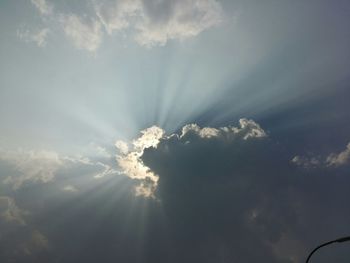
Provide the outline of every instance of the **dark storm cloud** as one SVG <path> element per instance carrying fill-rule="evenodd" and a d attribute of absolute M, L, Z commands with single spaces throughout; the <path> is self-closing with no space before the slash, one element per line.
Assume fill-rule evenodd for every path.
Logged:
<path fill-rule="evenodd" d="M 291 162 L 292 156 L 254 121 L 243 119 L 238 125 L 220 128 L 200 127 L 193 124 L 185 126 L 179 134 L 166 135 L 160 132 L 161 138 L 151 136 L 144 131 L 136 143 L 136 148 L 144 147 L 138 160 L 159 178 L 153 197 L 135 196 L 133 190 L 141 178 L 130 178 L 119 175 L 101 178 L 93 181 L 87 182 L 85 174 L 89 174 L 88 169 L 82 165 L 72 170 L 67 169 L 55 176 L 55 180 L 42 184 L 26 185 L 16 190 L 14 197 L 2 197 L 1 213 L 7 215 L 7 221 L 2 217 L 2 225 L 6 239 L 1 240 L 4 262 L 34 262 L 38 261 L 71 262 L 262 262 L 302 262 L 308 250 L 320 242 L 349 233 L 350 212 L 346 204 L 350 197 L 349 186 L 348 165 L 305 169 Z M 345 260 L 350 257 L 349 252 L 340 246 L 322 255 L 318 262 L 331 262 Z M 60 189 L 67 184 L 79 186 L 77 192 L 64 192 Z M 145 131 L 151 132 L 161 130 L 152 128 Z M 140 140 L 147 138 L 152 142 Z M 26 254 L 27 249 L 34 252 Z"/>
<path fill-rule="evenodd" d="M 173 249 L 177 252 L 173 262 L 189 262 L 193 260 L 199 262 L 301 262 L 313 242 L 346 234 L 349 230 L 346 223 L 350 215 L 345 204 L 350 195 L 343 184 L 338 187 L 339 181 L 348 184 L 349 178 L 344 170 L 334 170 L 320 169 L 312 172 L 296 169 L 290 162 L 290 157 L 271 140 L 265 137 L 243 140 L 244 136 L 238 136 L 231 140 L 225 140 L 221 137 L 202 138 L 198 133 L 194 132 L 186 136 L 180 137 L 174 136 L 161 140 L 157 147 L 146 149 L 142 157 L 143 163 L 159 176 L 159 183 L 156 195 L 160 200 L 168 221 L 173 239 Z"/>

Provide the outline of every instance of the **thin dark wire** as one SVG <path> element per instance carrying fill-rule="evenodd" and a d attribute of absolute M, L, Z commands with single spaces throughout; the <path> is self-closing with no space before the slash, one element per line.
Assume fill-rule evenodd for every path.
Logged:
<path fill-rule="evenodd" d="M 314 249 L 311 252 L 307 258 L 306 263 L 308 263 L 311 257 L 316 251 L 322 247 L 329 245 L 333 243 L 339 243 L 343 242 L 350 241 L 350 236 L 346 236 L 348 237 L 345 237 L 334 240 L 324 243 L 318 246 Z"/>

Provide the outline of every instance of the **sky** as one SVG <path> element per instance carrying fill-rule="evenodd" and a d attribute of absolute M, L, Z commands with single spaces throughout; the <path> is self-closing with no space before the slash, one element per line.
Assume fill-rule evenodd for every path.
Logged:
<path fill-rule="evenodd" d="M 345 0 L 281 1 L 277 0 L 28 0 L 1 0 L 0 9 L 0 262 L 153 262 L 236 262 L 303 263 L 309 252 L 320 243 L 350 234 L 349 186 L 350 182 L 350 49 L 350 3 Z M 312 257 L 315 262 L 348 262 L 350 258 L 349 244 L 344 243 L 325 248 Z"/>

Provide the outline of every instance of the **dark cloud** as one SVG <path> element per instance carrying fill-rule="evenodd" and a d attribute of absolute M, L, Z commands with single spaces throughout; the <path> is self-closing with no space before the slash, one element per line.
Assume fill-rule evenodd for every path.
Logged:
<path fill-rule="evenodd" d="M 179 134 L 165 135 L 159 127 L 145 130 L 139 138 L 133 141 L 134 149 L 124 148 L 124 156 L 136 149 L 138 161 L 158 178 L 153 196 L 135 196 L 134 187 L 139 185 L 141 178 L 136 176 L 128 177 L 117 174 L 96 180 L 87 161 L 83 166 L 81 158 L 74 169 L 61 168 L 53 180 L 43 184 L 28 184 L 10 193 L 15 197 L 3 197 L 2 215 L 7 215 L 7 222 L 2 216 L 1 249 L 2 253 L 0 257 L 4 262 L 153 262 L 302 262 L 311 248 L 320 243 L 349 233 L 350 212 L 347 205 L 350 196 L 349 189 L 348 165 L 327 167 L 322 166 L 306 169 L 291 162 L 292 157 L 254 121 L 243 119 L 238 125 L 220 128 L 200 127 L 193 124 L 185 126 Z M 316 256 L 318 262 L 342 262 L 350 258 L 349 251 L 343 246 L 336 246 Z M 67 185 L 77 186 L 78 191 L 70 192 L 61 191 Z"/>
<path fill-rule="evenodd" d="M 142 157 L 144 164 L 160 177 L 156 197 L 160 199 L 174 240 L 173 247 L 177 252 L 173 262 L 188 262 L 192 261 L 211 262 L 301 262 L 310 248 L 319 240 L 340 236 L 349 233 L 344 219 L 350 219 L 345 203 L 349 195 L 344 187 L 337 187 L 339 181 L 349 182 L 345 171 L 321 169 L 312 172 L 295 168 L 290 162 L 290 157 L 282 151 L 280 146 L 267 137 L 251 138 L 244 140 L 244 134 L 250 133 L 248 128 L 243 135 L 230 140 L 225 140 L 221 137 L 204 138 L 194 132 L 187 136 L 173 136 L 162 140 L 156 148 L 147 148 Z M 331 173 L 337 174 L 337 180 Z"/>

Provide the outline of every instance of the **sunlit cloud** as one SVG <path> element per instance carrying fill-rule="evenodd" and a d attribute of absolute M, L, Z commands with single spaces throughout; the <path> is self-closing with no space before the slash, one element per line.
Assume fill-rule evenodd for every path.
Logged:
<path fill-rule="evenodd" d="M 194 137 L 204 140 L 214 139 L 221 140 L 226 143 L 229 143 L 235 140 L 248 140 L 252 138 L 260 138 L 267 137 L 266 133 L 257 123 L 252 120 L 244 119 L 240 119 L 238 127 L 231 126 L 218 128 L 206 127 L 201 128 L 196 124 L 189 124 L 184 126 L 180 135 L 175 133 L 174 134 L 166 135 L 164 130 L 155 126 L 149 128 L 142 131 L 140 137 L 132 141 L 130 150 L 127 143 L 122 141 L 117 141 L 115 145 L 119 151 L 116 158 L 118 165 L 121 169 L 123 174 L 132 179 L 139 181 L 139 185 L 136 186 L 135 191 L 136 195 L 139 195 L 147 197 L 153 197 L 158 185 L 159 176 L 146 166 L 143 164 L 142 157 L 145 150 L 151 148 L 156 148 L 160 142 L 165 141 L 174 142 L 185 145 L 191 143 Z"/>
<path fill-rule="evenodd" d="M 126 142 L 121 141 L 117 141 L 115 145 L 119 151 L 119 153 L 116 158 L 118 165 L 121 169 L 121 172 L 132 179 L 140 181 L 140 185 L 136 186 L 135 191 L 136 195 L 140 195 L 148 197 L 152 197 L 158 183 L 158 176 L 152 172 L 149 168 L 144 165 L 140 158 L 146 148 L 152 147 L 156 147 L 160 140 L 164 135 L 165 131 L 158 127 L 154 126 L 149 128 L 142 131 L 141 132 L 142 135 L 138 138 L 132 141 L 131 147 L 130 151 Z"/>
<path fill-rule="evenodd" d="M 9 175 L 4 179 L 4 183 L 12 185 L 14 190 L 18 189 L 25 183 L 29 181 L 33 182 L 37 182 L 46 183 L 53 180 L 56 172 L 63 165 L 63 161 L 56 152 L 50 151 L 26 151 L 21 149 L 17 151 L 5 151 L 1 152 L 0 159 L 12 165 L 19 174 L 20 175 Z"/>
<path fill-rule="evenodd" d="M 82 156 L 83 155 L 68 156 L 60 154 L 54 151 L 36 150 L 24 150 L 22 149 L 9 151 L 3 150 L 0 153 L 0 160 L 12 167 L 14 173 L 8 175 L 3 179 L 3 183 L 11 186 L 13 190 L 18 190 L 27 184 L 35 183 L 36 184 L 45 184 L 54 181 L 56 176 L 64 171 L 68 173 L 78 168 L 85 168 L 93 178 L 98 179 L 118 173 L 108 162 L 111 157 L 103 147 L 95 146 L 96 151 L 94 157 Z M 72 186 L 64 189 L 65 191 L 73 190 Z"/>

